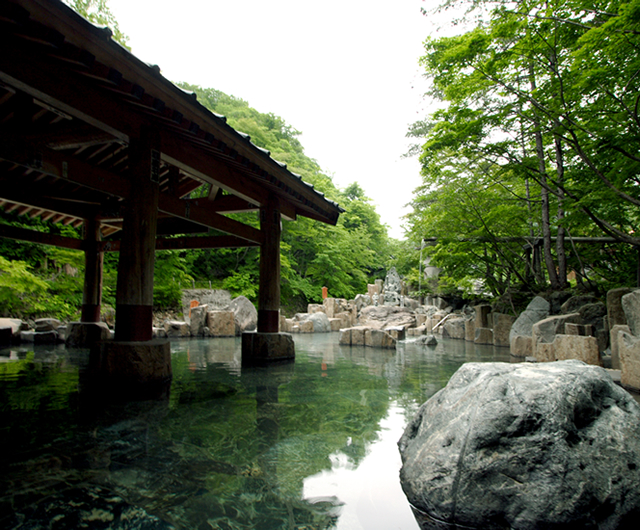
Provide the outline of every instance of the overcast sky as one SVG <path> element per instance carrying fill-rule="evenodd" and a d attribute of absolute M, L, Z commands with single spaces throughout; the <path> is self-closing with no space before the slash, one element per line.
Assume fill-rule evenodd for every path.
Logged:
<path fill-rule="evenodd" d="M 183 81 L 218 90 L 243 99 L 260 112 L 276 114 L 302 133 L 301 141 L 307 155 L 315 159 L 340 189 L 356 180 L 375 204 L 392 237 L 402 238 L 401 218 L 408 210 L 403 206 L 411 200 L 413 190 L 420 184 L 419 165 L 417 159 L 402 159 L 410 141 L 405 136 L 409 124 L 424 117 L 426 105 L 422 96 L 426 86 L 417 62 L 423 51 L 422 41 L 434 30 L 431 21 L 419 9 L 435 7 L 433 0 L 193 0 L 109 0 L 109 5 L 136 56 L 145 61 L 159 65 L 164 76 L 175 82 Z"/>

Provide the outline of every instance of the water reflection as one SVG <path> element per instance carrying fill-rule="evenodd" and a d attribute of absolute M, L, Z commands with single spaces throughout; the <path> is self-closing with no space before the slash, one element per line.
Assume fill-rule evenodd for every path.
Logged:
<path fill-rule="evenodd" d="M 396 443 L 407 421 L 424 400 L 441 388 L 463 361 L 509 360 L 508 352 L 451 340 L 434 348 L 408 343 L 400 344 L 397 351 L 339 346 L 337 334 L 295 336 L 297 357 L 295 364 L 261 368 L 241 368 L 239 339 L 177 341 L 172 344 L 174 381 L 163 399 L 131 402 L 98 395 L 82 384 L 88 352 L 55 348 L 1 350 L 0 356 L 0 528 L 48 527 L 54 519 L 61 529 L 87 525 L 93 528 L 324 528 L 357 529 L 418 528 L 398 484 L 400 461 Z"/>

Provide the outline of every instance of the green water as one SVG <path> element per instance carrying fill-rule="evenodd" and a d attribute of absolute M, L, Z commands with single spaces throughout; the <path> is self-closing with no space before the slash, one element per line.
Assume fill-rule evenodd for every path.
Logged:
<path fill-rule="evenodd" d="M 396 350 L 338 346 L 338 333 L 295 336 L 296 363 L 264 369 L 241 369 L 239 338 L 172 342 L 173 380 L 168 396 L 155 401 L 120 403 L 106 395 L 99 407 L 90 398 L 83 378 L 88 352 L 80 350 L 68 351 L 61 347 L 0 350 L 0 528 L 279 529 L 409 530 L 418 528 L 398 481 L 400 458 L 395 444 L 419 405 L 441 388 L 462 363 L 470 361 L 510 361 L 508 349 L 478 346 L 461 341 L 443 341 L 435 348 L 401 342 Z"/>

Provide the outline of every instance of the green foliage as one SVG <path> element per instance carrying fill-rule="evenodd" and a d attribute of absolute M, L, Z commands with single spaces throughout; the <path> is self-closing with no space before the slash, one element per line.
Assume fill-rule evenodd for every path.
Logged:
<path fill-rule="evenodd" d="M 181 84 L 182 88 L 196 93 L 201 104 L 214 112 L 225 116 L 232 127 L 250 135 L 252 143 L 270 151 L 273 158 L 287 164 L 288 169 L 301 176 L 330 199 L 338 202 L 345 210 L 335 228 L 300 217 L 294 222 L 283 222 L 281 250 L 281 304 L 288 310 L 299 310 L 305 308 L 307 303 L 321 301 L 322 286 L 327 287 L 331 296 L 350 298 L 367 290 L 367 283 L 385 275 L 390 259 L 391 244 L 374 206 L 358 183 L 354 182 L 343 191 L 335 187 L 330 177 L 324 174 L 316 161 L 306 156 L 298 138 L 300 133 L 278 116 L 261 113 L 250 107 L 247 102 L 213 89 L 204 89 L 195 85 Z M 194 277 L 223 278 L 222 285 L 235 295 L 242 294 L 253 300 L 257 296 L 259 255 L 257 249 L 194 251 L 193 267 Z"/>
<path fill-rule="evenodd" d="M 0 256 L 0 302 L 4 316 L 22 315 L 30 305 L 36 310 L 44 308 L 42 300 L 49 287 L 47 283 L 30 272 L 26 263 L 22 261 L 10 261 Z"/>
<path fill-rule="evenodd" d="M 230 292 L 233 297 L 244 296 L 253 302 L 257 304 L 258 286 L 258 279 L 255 275 L 255 270 L 246 269 L 245 270 L 237 271 L 226 277 L 222 283 L 222 287 Z"/>
<path fill-rule="evenodd" d="M 117 21 L 111 12 L 108 5 L 108 0 L 62 0 L 68 5 L 85 18 L 98 26 L 107 27 L 112 31 L 114 39 L 128 49 L 128 37 L 121 32 Z"/>
<path fill-rule="evenodd" d="M 535 271 L 522 252 L 526 238 L 543 237 L 546 265 L 552 287 L 557 266 L 566 259 L 567 267 L 598 278 L 600 269 L 609 269 L 612 284 L 628 284 L 630 263 L 613 265 L 620 256 L 632 257 L 621 244 L 615 256 L 598 248 L 569 244 L 569 236 L 609 235 L 632 245 L 640 203 L 636 192 L 640 176 L 640 161 L 628 146 L 635 145 L 640 134 L 636 112 L 640 78 L 640 34 L 637 30 L 637 0 L 593 2 L 566 0 L 519 2 L 461 0 L 442 4 L 441 8 L 454 5 L 465 8 L 467 23 L 474 21 L 473 27 L 459 35 L 425 40 L 426 55 L 420 60 L 433 84 L 429 94 L 443 103 L 440 109 L 411 128 L 408 134 L 423 140 L 421 157 L 424 184 L 415 191 L 409 223 L 412 239 L 417 243 L 423 237 L 439 237 L 438 245 L 428 251 L 435 264 L 446 268 L 446 279 L 456 288 L 479 281 L 496 296 L 505 292 L 513 282 L 537 290 L 547 287 L 542 271 Z M 566 237 L 566 243 L 554 251 L 550 236 Z M 594 288 L 588 281 L 581 282 L 584 287 Z"/>
<path fill-rule="evenodd" d="M 179 251 L 157 251 L 156 256 L 154 270 L 154 281 L 153 304 L 155 309 L 180 309 L 182 305 L 182 286 L 191 282 L 192 278 L 187 269 L 187 261 Z"/>

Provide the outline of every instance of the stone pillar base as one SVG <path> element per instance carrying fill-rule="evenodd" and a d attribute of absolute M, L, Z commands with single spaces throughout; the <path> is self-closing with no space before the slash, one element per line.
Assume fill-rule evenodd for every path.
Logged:
<path fill-rule="evenodd" d="M 295 348 L 292 336 L 287 333 L 272 333 L 248 332 L 242 334 L 242 365 L 246 366 L 266 364 L 270 364 L 276 362 L 292 362 L 295 358 Z"/>
<path fill-rule="evenodd" d="M 107 341 L 96 344 L 91 350 L 89 364 L 89 376 L 97 383 L 103 383 L 114 389 L 119 388 L 128 393 L 151 386 L 162 385 L 172 380 L 170 345 L 169 341 L 163 340 L 153 340 L 144 342 L 125 342 Z"/>
<path fill-rule="evenodd" d="M 76 347 L 80 348 L 92 346 L 98 342 L 110 339 L 110 331 L 106 323 L 102 322 L 72 322 L 68 324 L 65 343 L 67 347 Z"/>

